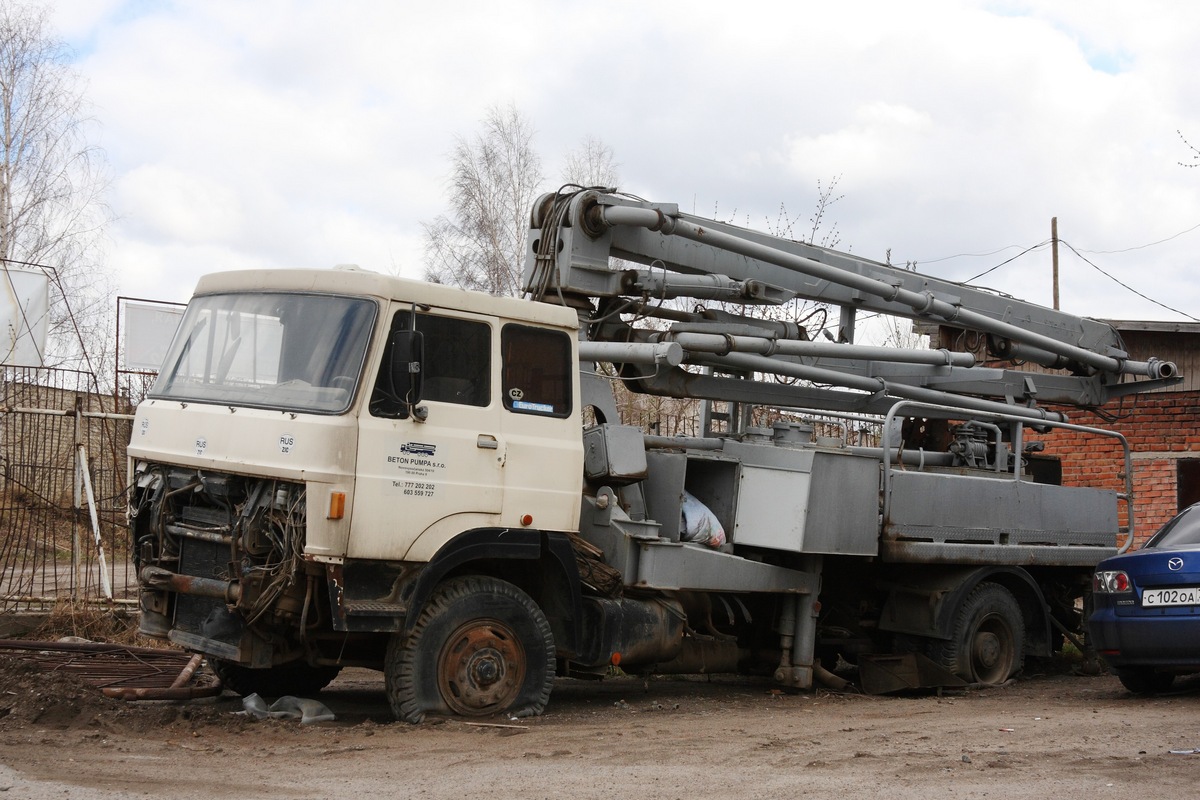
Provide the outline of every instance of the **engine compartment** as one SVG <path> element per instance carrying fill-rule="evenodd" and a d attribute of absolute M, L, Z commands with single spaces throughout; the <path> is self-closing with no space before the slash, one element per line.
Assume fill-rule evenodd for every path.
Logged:
<path fill-rule="evenodd" d="M 204 472 L 199 470 L 143 463 L 137 466 L 131 518 L 135 562 L 141 584 L 142 634 L 170 640 L 190 649 L 249 666 L 268 666 L 301 658 L 307 650 L 306 632 L 320 624 L 323 605 L 317 598 L 323 587 L 322 573 L 309 570 L 304 559 L 306 503 L 305 486 L 292 482 Z"/>

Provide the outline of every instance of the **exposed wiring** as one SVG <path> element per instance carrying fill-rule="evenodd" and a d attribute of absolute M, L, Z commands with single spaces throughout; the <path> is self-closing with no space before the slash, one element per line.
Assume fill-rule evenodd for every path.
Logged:
<path fill-rule="evenodd" d="M 817 329 L 818 333 L 823 330 L 828 326 L 829 314 L 828 306 L 818 305 L 805 315 L 795 320 L 797 326 L 807 331 L 805 324 L 818 314 L 822 314 L 821 327 Z M 813 335 L 809 339 L 816 339 Z"/>

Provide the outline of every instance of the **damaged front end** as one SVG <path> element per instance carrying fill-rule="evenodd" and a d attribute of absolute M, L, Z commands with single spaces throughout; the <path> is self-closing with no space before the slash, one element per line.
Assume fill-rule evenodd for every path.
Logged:
<path fill-rule="evenodd" d="M 324 572 L 304 560 L 306 505 L 305 486 L 297 483 L 142 463 L 137 466 L 130 507 L 135 563 L 140 580 L 141 634 L 167 639 L 186 648 L 244 666 L 260 668 L 298 660 L 312 660 L 313 648 L 306 633 L 322 624 L 329 605 L 318 600 Z"/>

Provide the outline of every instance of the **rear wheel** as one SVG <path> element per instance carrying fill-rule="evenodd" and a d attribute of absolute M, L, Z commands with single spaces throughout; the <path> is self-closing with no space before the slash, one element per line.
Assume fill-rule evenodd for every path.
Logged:
<path fill-rule="evenodd" d="M 1174 683 L 1175 677 L 1173 673 L 1159 672 L 1147 667 L 1127 668 L 1117 670 L 1117 676 L 1124 687 L 1132 693 L 1147 695 L 1168 691 Z"/>
<path fill-rule="evenodd" d="M 407 638 L 397 633 L 389 644 L 385 666 L 387 694 L 396 717 L 416 724 L 428 713 L 445 713 L 476 717 L 505 712 L 521 716 L 540 714 L 548 701 L 554 677 L 554 645 L 549 623 L 536 603 L 516 585 L 488 576 L 469 576 L 449 580 L 435 591 Z"/>
<path fill-rule="evenodd" d="M 219 659 L 209 659 L 210 665 L 225 687 L 243 696 L 254 694 L 272 697 L 288 695 L 301 697 L 318 693 L 337 677 L 341 668 L 337 666 L 312 666 L 303 662 L 294 662 L 262 669 L 254 669 Z"/>
<path fill-rule="evenodd" d="M 969 682 L 991 685 L 1001 684 L 1022 667 L 1025 631 L 1023 616 L 1015 599 L 1007 589 L 995 583 L 985 582 L 976 587 L 964 600 L 956 614 L 952 638 L 946 641 L 939 640 L 932 643 L 929 654 L 932 659 Z"/>

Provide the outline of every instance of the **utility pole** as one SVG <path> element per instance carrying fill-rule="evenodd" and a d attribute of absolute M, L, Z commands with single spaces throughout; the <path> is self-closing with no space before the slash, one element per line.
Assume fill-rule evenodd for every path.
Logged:
<path fill-rule="evenodd" d="M 1054 310 L 1059 310 L 1060 306 L 1059 301 L 1059 265 L 1058 246 L 1057 217 L 1052 217 L 1051 224 L 1052 258 L 1053 307 Z"/>

